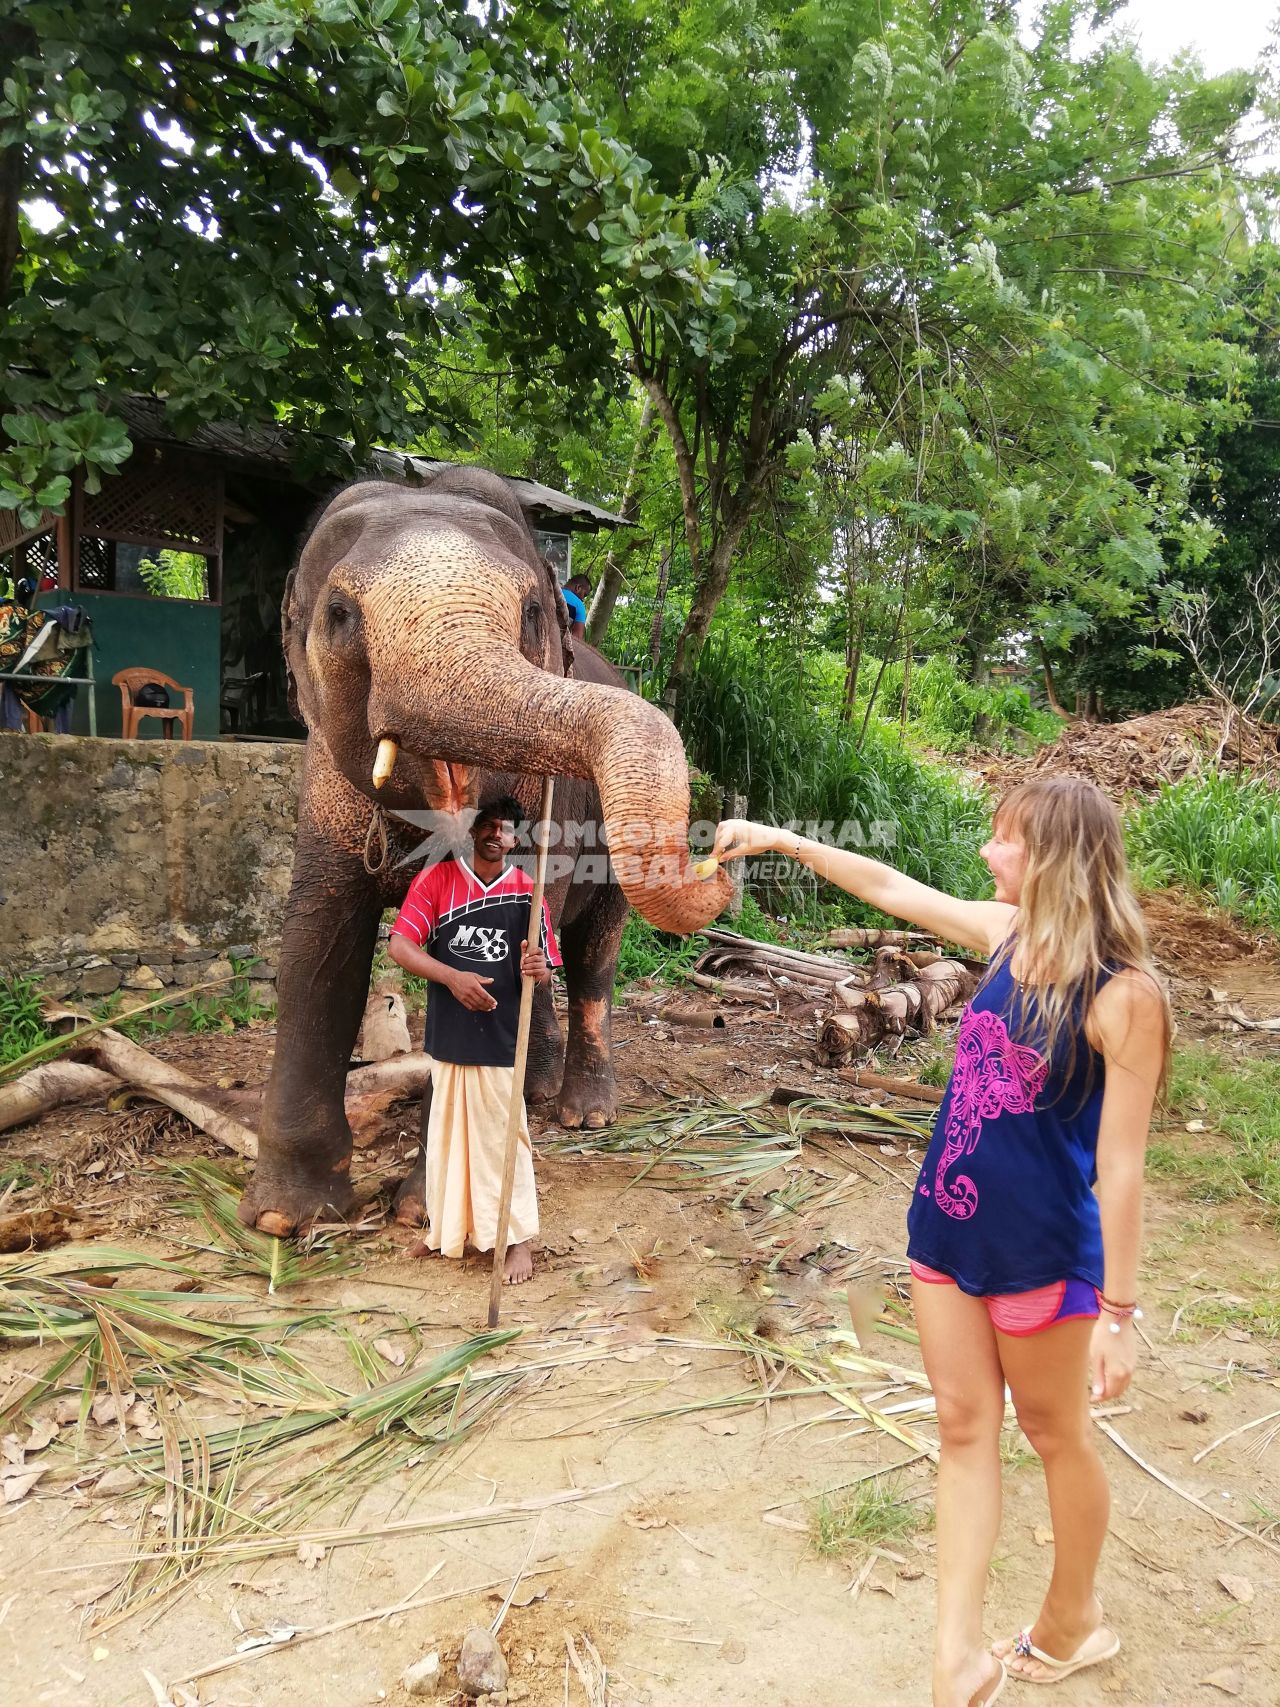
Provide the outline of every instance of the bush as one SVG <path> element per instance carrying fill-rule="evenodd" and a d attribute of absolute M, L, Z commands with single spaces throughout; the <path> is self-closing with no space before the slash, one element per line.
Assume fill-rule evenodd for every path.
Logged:
<path fill-rule="evenodd" d="M 615 987 L 646 979 L 669 983 L 676 982 L 708 946 L 706 939 L 697 935 L 686 937 L 661 932 L 633 911 L 625 924 L 615 975 Z"/>
<path fill-rule="evenodd" d="M 942 752 L 957 751 L 976 745 L 1009 746 L 1015 730 L 1023 739 L 1022 744 L 1040 744 L 1057 738 L 1063 726 L 1058 717 L 1033 705 L 1027 689 L 1011 685 L 978 686 L 962 678 L 951 659 L 938 655 L 912 669 L 908 694 L 908 731 L 922 742 Z M 902 697 L 903 664 L 894 662 L 886 667 L 880 684 L 878 708 L 887 719 L 893 717 Z M 984 718 L 988 727 L 981 743 L 977 733 Z"/>
<path fill-rule="evenodd" d="M 50 1035 L 43 1021 L 38 984 L 34 979 L 15 977 L 10 979 L 0 979 L 0 1066 L 18 1059 L 34 1048 L 48 1041 Z"/>
<path fill-rule="evenodd" d="M 682 710 L 682 731 L 692 762 L 747 797 L 749 814 L 762 822 L 830 827 L 829 836 L 848 824 L 859 825 L 865 850 L 948 892 L 971 897 L 989 894 L 989 875 L 977 852 L 988 831 L 989 812 L 984 793 L 909 752 L 894 731 L 873 720 L 860 743 L 861 724 L 844 724 L 814 705 L 803 678 L 770 675 L 720 637 L 714 635 L 702 652 Z M 761 896 L 773 910 L 808 913 L 837 893 L 805 876 L 796 885 L 762 887 Z M 843 906 L 845 917 L 869 918 L 867 910 L 850 898 Z"/>
<path fill-rule="evenodd" d="M 1175 883 L 1209 897 L 1215 904 L 1254 924 L 1280 932 L 1280 794 L 1259 781 L 1223 772 L 1206 772 L 1166 787 L 1132 812 L 1128 827 L 1129 849 L 1136 879 L 1143 886 L 1154 887 Z"/>

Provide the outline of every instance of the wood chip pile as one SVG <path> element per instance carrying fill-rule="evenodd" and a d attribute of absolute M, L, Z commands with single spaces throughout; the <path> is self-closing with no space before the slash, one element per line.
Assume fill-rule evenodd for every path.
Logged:
<path fill-rule="evenodd" d="M 1038 774 L 1064 773 L 1089 779 L 1113 797 L 1131 793 L 1155 793 L 1161 786 L 1214 767 L 1241 769 L 1280 787 L 1280 730 L 1233 714 L 1229 731 L 1224 708 L 1212 700 L 1173 707 L 1114 724 L 1079 722 L 1068 725 L 1055 742 L 1043 747 L 1021 764 L 1008 760 L 1001 766 L 1002 780 L 1010 785 Z"/>

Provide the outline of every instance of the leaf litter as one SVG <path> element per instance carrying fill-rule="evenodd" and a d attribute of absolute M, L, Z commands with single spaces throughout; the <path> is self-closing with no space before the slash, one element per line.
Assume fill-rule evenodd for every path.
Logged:
<path fill-rule="evenodd" d="M 349 1292 L 339 1308 L 290 1307 L 281 1292 L 346 1271 L 355 1260 L 327 1234 L 300 1251 L 242 1229 L 233 1214 L 239 1186 L 233 1171 L 210 1164 L 172 1173 L 180 1214 L 198 1221 L 206 1237 L 186 1260 L 71 1246 L 0 1268 L 0 1338 L 53 1353 L 48 1367 L 0 1394 L 0 1417 L 11 1426 L 44 1399 L 56 1401 L 62 1425 L 38 1418 L 21 1450 L 50 1457 L 46 1486 L 84 1485 L 91 1465 L 137 1478 L 115 1497 L 138 1505 L 133 1548 L 110 1585 L 98 1585 L 95 1630 L 165 1603 L 204 1572 L 296 1556 L 315 1568 L 332 1548 L 412 1533 L 521 1520 L 547 1504 L 603 1491 L 590 1489 L 425 1518 L 356 1525 L 352 1517 L 364 1493 L 397 1471 L 435 1477 L 476 1423 L 532 1393 L 558 1370 L 606 1359 L 635 1362 L 661 1348 L 667 1373 L 640 1385 L 646 1394 L 687 1374 L 693 1352 L 730 1349 L 752 1378 L 737 1391 L 639 1412 L 624 1392 L 621 1417 L 598 1420 L 593 1431 L 701 1412 L 707 1432 L 727 1436 L 741 1424 L 727 1418 L 793 1400 L 783 1432 L 829 1425 L 850 1434 L 878 1432 L 909 1449 L 898 1470 L 931 1459 L 936 1408 L 921 1374 L 868 1353 L 873 1334 L 915 1341 L 902 1305 L 880 1297 L 888 1265 L 812 1236 L 812 1228 L 864 1178 L 850 1159 L 867 1136 L 915 1147 L 925 1140 L 932 1112 L 886 1110 L 817 1098 L 778 1108 L 689 1097 L 627 1118 L 610 1131 L 565 1135 L 549 1148 L 641 1160 L 632 1183 L 699 1192 L 740 1216 L 765 1272 L 847 1276 L 853 1333 L 807 1321 L 804 1341 L 770 1326 L 717 1328 L 707 1340 L 660 1332 L 630 1345 L 613 1326 L 573 1316 L 538 1341 L 525 1335 L 519 1360 L 503 1355 L 514 1335 L 474 1337 L 415 1368 L 419 1345 L 408 1322 L 391 1329 L 395 1337 L 365 1340 L 351 1325 L 388 1312 Z M 357 1392 L 301 1350 L 318 1336 L 348 1354 Z M 607 1688 L 608 1671 L 577 1632 L 576 1675 L 585 1690 Z M 765 1521 L 805 1530 L 782 1512 L 826 1497 L 824 1490 L 763 1512 Z M 662 1513 L 642 1506 L 622 1515 L 634 1527 L 667 1527 Z M 635 1276 L 648 1281 L 663 1252 L 632 1252 Z M 307 1631 L 280 1622 L 271 1628 L 310 1638 L 391 1609 Z M 235 1427 L 210 1427 L 209 1404 L 241 1413 Z M 1245 1605 L 1247 1579 L 1223 1577 L 1221 1589 Z M 319 1525 L 333 1507 L 345 1507 L 345 1521 Z"/>

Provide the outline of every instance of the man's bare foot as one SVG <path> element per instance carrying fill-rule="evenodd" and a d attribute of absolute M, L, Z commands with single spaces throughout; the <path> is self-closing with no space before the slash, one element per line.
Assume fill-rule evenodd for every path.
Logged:
<path fill-rule="evenodd" d="M 523 1284 L 532 1278 L 534 1271 L 532 1247 L 530 1240 L 508 1247 L 505 1260 L 504 1283 L 508 1285 Z"/>

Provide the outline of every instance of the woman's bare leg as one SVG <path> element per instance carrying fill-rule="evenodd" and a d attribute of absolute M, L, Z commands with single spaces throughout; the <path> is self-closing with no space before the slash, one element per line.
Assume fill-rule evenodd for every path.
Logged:
<path fill-rule="evenodd" d="M 1109 1489 L 1093 1437 L 1088 1408 L 1089 1357 L 1094 1320 L 1069 1321 L 1023 1338 L 996 1333 L 999 1355 L 1024 1435 L 1043 1460 L 1054 1538 L 1054 1564 L 1051 1580 L 1031 1637 L 1033 1644 L 1057 1659 L 1071 1658 L 1100 1623 L 1101 1611 L 1095 1596 L 1095 1576 L 1109 1517 Z M 1015 1674 L 1044 1679 L 1050 1672 L 1035 1659 L 1011 1655 L 1011 1642 L 1002 1641 L 994 1648 Z"/>
<path fill-rule="evenodd" d="M 933 1707 L 980 1707 L 992 1694 L 1000 1678 L 983 1635 L 982 1613 L 987 1574 L 1000 1522 L 1001 1498 L 999 1440 L 1004 1410 L 1004 1379 L 996 1347 L 996 1337 L 984 1304 L 953 1285 L 913 1281 L 913 1299 L 925 1367 L 937 1404 L 941 1446 L 936 1495 L 937 1623 L 933 1669 Z"/>

